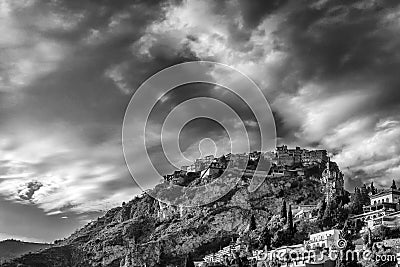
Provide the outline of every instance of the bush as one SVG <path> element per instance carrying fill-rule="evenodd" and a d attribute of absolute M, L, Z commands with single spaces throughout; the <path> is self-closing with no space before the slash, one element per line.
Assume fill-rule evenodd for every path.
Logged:
<path fill-rule="evenodd" d="M 380 226 L 380 227 L 376 229 L 373 231 L 373 235 L 374 239 L 381 240 L 381 241 L 383 240 L 395 238 L 400 238 L 400 227 L 392 228 L 391 228 L 384 226 Z"/>

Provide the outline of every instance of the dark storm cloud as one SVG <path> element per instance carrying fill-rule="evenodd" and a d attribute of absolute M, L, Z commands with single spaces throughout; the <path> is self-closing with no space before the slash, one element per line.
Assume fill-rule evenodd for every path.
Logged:
<path fill-rule="evenodd" d="M 396 155 L 399 145 L 397 141 L 397 127 L 390 123 L 398 121 L 400 95 L 399 91 L 400 79 L 397 73 L 400 67 L 398 27 L 398 17 L 399 3 L 395 1 L 323 1 L 290 3 L 291 9 L 285 11 L 285 19 L 275 31 L 279 49 L 287 53 L 288 59 L 284 73 L 287 75 L 280 87 L 287 95 L 278 97 L 286 101 L 277 101 L 275 106 L 283 124 L 284 131 L 279 131 L 283 140 L 295 142 L 299 140 L 309 146 L 319 143 L 334 152 L 336 158 L 345 168 L 348 179 L 363 180 L 376 179 L 378 184 L 387 184 L 388 176 L 393 175 L 397 172 L 399 162 Z M 297 105 L 297 113 L 304 112 L 295 122 L 289 115 L 283 104 Z M 312 119 L 318 117 L 316 112 L 320 112 L 318 120 Z M 384 147 L 391 147 L 389 153 Z M 359 183 L 351 182 L 349 186 Z M 347 134 L 352 131 L 353 137 Z"/>
<path fill-rule="evenodd" d="M 229 6 L 237 3 L 237 7 L 239 11 L 239 14 L 243 21 L 244 26 L 247 28 L 247 32 L 252 29 L 258 26 L 263 19 L 270 14 L 272 14 L 278 9 L 283 7 L 287 4 L 288 0 L 269 0 L 271 1 L 257 0 L 250 1 L 242 0 L 234 1 L 226 0 L 217 1 L 208 3 L 216 14 L 223 16 L 230 17 L 232 20 L 237 18 L 236 13 L 234 18 L 230 12 L 229 14 Z"/>
<path fill-rule="evenodd" d="M 295 1 L 268 3 L 266 7 L 260 2 L 221 1 L 217 4 L 204 2 L 200 3 L 189 1 L 179 7 L 170 9 L 166 20 L 152 26 L 153 33 L 146 33 L 156 40 L 173 40 L 175 35 L 177 41 L 165 44 L 175 48 L 182 47 L 179 37 L 190 36 L 185 44 L 198 58 L 216 60 L 232 65 L 250 76 L 263 88 L 270 101 L 276 119 L 279 141 L 283 143 L 295 144 L 311 147 L 327 148 L 346 171 L 350 180 L 360 169 L 366 172 L 365 180 L 381 177 L 382 183 L 395 173 L 399 173 L 397 151 L 399 100 L 399 79 L 397 73 L 400 62 L 399 52 L 400 40 L 398 36 L 399 26 L 399 4 L 395 1 L 334 1 Z M 389 153 L 387 147 L 391 148 Z"/>
<path fill-rule="evenodd" d="M 242 0 L 238 0 L 244 22 L 245 25 L 250 28 L 253 28 L 259 25 L 260 22 L 267 16 L 286 4 L 288 0 L 273 0 L 269 1 L 259 0 L 250 1 Z"/>
<path fill-rule="evenodd" d="M 398 103 L 400 95 L 398 88 L 400 80 L 397 74 L 400 64 L 398 50 L 400 39 L 391 27 L 395 23 L 389 19 L 385 21 L 384 18 L 390 16 L 392 8 L 398 7 L 398 1 L 352 1 L 343 6 L 341 1 L 327 1 L 320 5 L 316 3 L 307 5 L 300 3 L 296 5 L 276 32 L 277 37 L 282 43 L 285 51 L 289 51 L 291 60 L 290 64 L 297 70 L 297 76 L 296 83 L 304 83 L 311 80 L 315 81 L 334 82 L 341 85 L 329 91 L 325 92 L 326 96 L 337 94 L 341 91 L 353 90 L 353 84 L 376 84 L 379 88 L 380 92 L 376 94 L 375 102 L 366 107 L 364 111 L 370 112 L 388 110 Z M 363 90 L 370 90 L 365 85 Z"/>
<path fill-rule="evenodd" d="M 151 138 L 151 143 L 148 147 L 149 154 L 155 164 L 155 166 L 161 173 L 165 174 L 171 172 L 174 168 L 168 167 L 167 158 L 162 156 L 163 149 L 161 145 L 161 130 L 166 117 L 179 105 L 188 100 L 201 97 L 207 97 L 218 100 L 226 104 L 234 110 L 244 123 L 246 130 L 252 135 L 251 146 L 251 150 L 260 150 L 260 133 L 258 124 L 254 123 L 256 119 L 252 111 L 243 99 L 231 91 L 225 88 L 211 84 L 199 83 L 195 83 L 178 87 L 161 97 L 162 101 L 158 101 L 149 115 L 149 122 L 152 127 L 148 134 L 150 136 L 158 135 L 157 141 Z M 195 114 L 200 114 L 202 109 L 207 109 L 207 107 L 190 106 L 186 112 L 193 115 L 193 120 L 189 122 L 181 129 L 176 129 L 176 135 L 179 135 L 179 144 L 181 151 L 187 152 L 189 159 L 195 155 L 188 155 L 193 152 L 198 158 L 200 154 L 198 148 L 192 148 L 193 144 L 197 144 L 203 139 L 208 138 L 219 144 L 217 148 L 219 154 L 229 148 L 227 147 L 222 147 L 222 140 L 230 139 L 226 130 L 219 121 L 213 120 L 206 118 L 197 118 Z M 233 119 L 227 114 L 226 120 Z M 229 121 L 228 124 L 233 124 L 233 121 Z"/>
<path fill-rule="evenodd" d="M 395 33 L 386 27 L 393 22 L 382 20 L 391 13 L 391 8 L 398 6 L 398 2 L 372 1 L 354 1 L 346 2 L 346 5 L 342 5 L 342 1 L 328 1 L 320 5 L 316 2 L 306 5 L 300 1 L 288 14 L 285 22 L 281 24 L 276 32 L 278 39 L 282 44 L 283 50 L 290 52 L 291 66 L 298 71 L 297 82 L 312 80 L 334 81 L 339 82 L 343 79 L 355 83 L 365 81 L 376 82 L 378 78 L 385 90 L 392 92 L 391 83 L 396 86 L 398 80 L 395 74 L 396 69 L 399 65 L 398 55 L 394 48 L 400 44 L 400 40 Z M 331 93 L 337 93 L 337 90 L 352 90 L 344 84 Z"/>

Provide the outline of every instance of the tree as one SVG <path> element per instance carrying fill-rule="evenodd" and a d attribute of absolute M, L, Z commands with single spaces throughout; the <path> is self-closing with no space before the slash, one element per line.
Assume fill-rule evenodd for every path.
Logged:
<path fill-rule="evenodd" d="M 264 228 L 262 232 L 260 237 L 260 241 L 259 248 L 261 249 L 265 247 L 269 250 L 271 249 L 271 239 L 272 237 L 269 231 L 268 227 L 264 227 Z"/>
<path fill-rule="evenodd" d="M 284 199 L 283 201 L 280 214 L 281 216 L 282 219 L 283 217 L 285 224 L 287 221 L 287 207 L 286 202 Z"/>
<path fill-rule="evenodd" d="M 396 190 L 397 190 L 397 186 L 395 180 L 393 180 L 392 184 L 391 189 Z"/>
<path fill-rule="evenodd" d="M 294 233 L 293 217 L 291 205 L 289 205 L 289 207 L 287 217 L 287 223 L 288 229 L 290 233 Z"/>
<path fill-rule="evenodd" d="M 382 225 L 374 230 L 373 233 L 373 238 L 378 240 L 381 241 L 387 239 L 395 238 L 399 238 L 400 236 L 400 227 L 392 228 L 385 226 Z"/>
<path fill-rule="evenodd" d="M 157 244 L 155 251 L 157 259 L 157 264 L 154 266 L 158 267 L 165 266 L 166 262 L 166 257 L 164 250 L 164 241 L 160 240 L 162 241 L 158 241 Z"/>
<path fill-rule="evenodd" d="M 372 194 L 373 195 L 377 193 L 376 187 L 375 189 L 374 184 L 372 181 L 370 187 L 370 191 Z"/>
<path fill-rule="evenodd" d="M 340 197 L 343 204 L 348 204 L 350 201 L 350 193 L 343 188 L 341 190 L 341 195 Z"/>
<path fill-rule="evenodd" d="M 313 233 L 316 233 L 321 231 L 320 227 L 316 221 L 303 220 L 296 224 L 295 227 L 295 233 L 293 237 L 293 244 L 297 244 L 305 242 L 303 241 L 309 239 L 309 235 Z"/>
<path fill-rule="evenodd" d="M 328 202 L 323 216 L 322 219 L 322 226 L 325 227 L 331 227 L 333 223 L 334 223 L 332 219 L 333 219 L 333 214 L 332 209 L 333 211 L 333 204 L 331 200 L 330 202 Z"/>
<path fill-rule="evenodd" d="M 363 210 L 363 197 L 360 189 L 356 187 L 355 190 L 355 192 L 351 202 L 351 213 L 354 214 L 360 214 Z"/>
<path fill-rule="evenodd" d="M 256 230 L 257 227 L 254 215 L 253 213 L 250 219 L 250 221 L 249 230 L 252 231 Z"/>
<path fill-rule="evenodd" d="M 369 205 L 370 203 L 370 199 L 368 194 L 368 190 L 365 184 L 363 184 L 363 186 L 361 188 L 361 201 L 363 205 Z"/>
<path fill-rule="evenodd" d="M 318 209 L 318 219 L 322 219 L 325 212 L 326 207 L 326 203 L 325 200 L 321 200 L 323 201 L 319 202 L 317 209 Z"/>
<path fill-rule="evenodd" d="M 287 229 L 280 229 L 274 233 L 274 235 L 271 241 L 272 246 L 276 248 L 286 245 L 291 245 L 293 240 L 291 235 L 289 234 Z"/>
<path fill-rule="evenodd" d="M 372 232 L 370 228 L 368 228 L 368 243 L 367 243 L 369 248 L 371 249 L 373 247 L 373 243 Z"/>
<path fill-rule="evenodd" d="M 335 222 L 337 227 L 339 228 L 343 227 L 348 218 L 349 214 L 349 212 L 345 205 L 343 205 L 339 204 L 335 211 Z"/>
<path fill-rule="evenodd" d="M 195 266 L 194 262 L 190 253 L 188 253 L 186 257 L 184 266 L 187 267 L 195 267 Z"/>

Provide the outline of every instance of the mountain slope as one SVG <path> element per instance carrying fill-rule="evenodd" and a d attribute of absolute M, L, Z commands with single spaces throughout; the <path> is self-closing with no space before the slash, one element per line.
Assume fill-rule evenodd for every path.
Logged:
<path fill-rule="evenodd" d="M 181 210 L 171 206 L 165 206 L 146 194 L 109 211 L 103 216 L 92 222 L 73 234 L 57 246 L 37 254 L 26 255 L 2 266 L 113 266 L 143 266 L 146 262 L 147 266 L 166 266 L 173 264 L 180 265 L 185 255 L 191 252 L 195 258 L 200 259 L 207 253 L 214 252 L 234 239 L 249 226 L 251 216 L 255 218 L 258 232 L 262 230 L 272 216 L 278 212 L 284 197 L 287 201 L 294 204 L 315 204 L 322 197 L 321 190 L 321 185 L 318 179 L 298 177 L 269 178 L 256 192 L 249 194 L 246 181 L 242 181 L 227 195 L 212 204 L 205 206 Z"/>
<path fill-rule="evenodd" d="M 39 243 L 26 242 L 15 240 L 5 240 L 0 242 L 0 262 L 14 258 L 30 252 L 34 252 L 38 251 L 42 249 L 48 248 L 52 245 Z"/>

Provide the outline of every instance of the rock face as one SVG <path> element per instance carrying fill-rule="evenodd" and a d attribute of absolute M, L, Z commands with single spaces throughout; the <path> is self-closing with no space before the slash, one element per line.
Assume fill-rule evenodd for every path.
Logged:
<path fill-rule="evenodd" d="M 203 207 L 181 209 L 163 204 L 145 194 L 130 201 L 122 206 L 110 210 L 103 216 L 85 226 L 56 246 L 39 253 L 26 255 L 10 263 L 0 266 L 57 266 L 61 267 L 80 266 L 116 266 L 167 266 L 171 264 L 175 266 L 181 266 L 186 255 L 190 252 L 195 259 L 201 259 L 205 254 L 217 251 L 220 247 L 228 244 L 249 226 L 251 216 L 255 218 L 257 229 L 261 231 L 273 215 L 277 213 L 281 204 L 282 198 L 291 203 L 300 204 L 313 204 L 322 197 L 321 192 L 321 184 L 317 179 L 304 177 L 282 177 L 268 180 L 255 192 L 250 194 L 242 182 L 232 192 L 215 202 Z"/>

